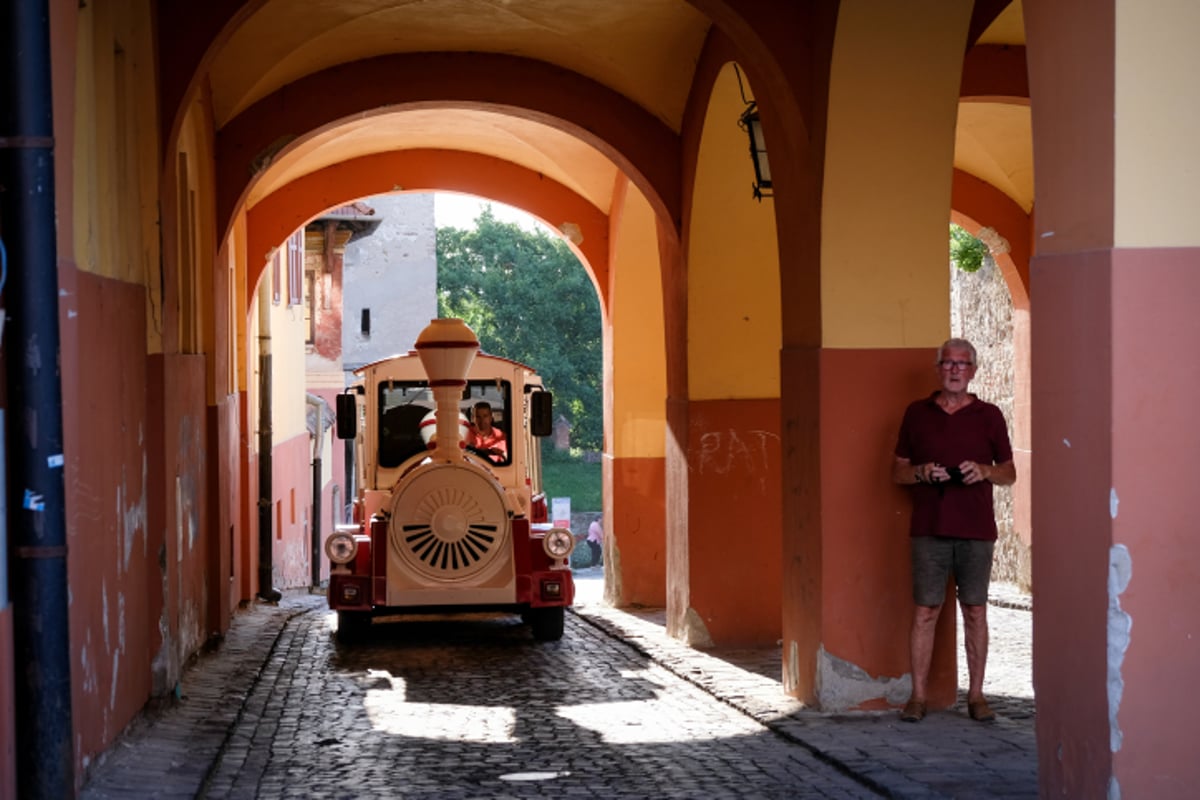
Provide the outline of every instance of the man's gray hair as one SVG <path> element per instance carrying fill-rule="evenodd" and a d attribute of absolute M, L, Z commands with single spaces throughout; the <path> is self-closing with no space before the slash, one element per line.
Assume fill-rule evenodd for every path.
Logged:
<path fill-rule="evenodd" d="M 977 365 L 978 362 L 976 349 L 970 341 L 962 338 L 952 338 L 947 340 L 938 348 L 935 366 L 939 366 L 942 360 L 944 351 L 949 348 L 960 349 L 965 349 L 970 352 L 972 365 Z"/>

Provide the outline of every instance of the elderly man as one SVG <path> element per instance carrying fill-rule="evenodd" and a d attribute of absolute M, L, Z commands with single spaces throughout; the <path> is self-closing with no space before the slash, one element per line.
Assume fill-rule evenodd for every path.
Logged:
<path fill-rule="evenodd" d="M 972 719 L 986 722 L 995 718 L 982 692 L 988 645 L 987 604 L 993 549 L 997 534 L 993 510 L 992 485 L 1011 485 L 1016 478 L 1007 426 L 1000 409 L 968 392 L 968 386 L 977 371 L 976 350 L 964 339 L 949 339 L 938 350 L 936 366 L 942 389 L 909 405 L 903 417 L 895 451 L 893 478 L 899 484 L 912 485 L 911 551 L 915 608 L 911 632 L 912 696 L 900 715 L 903 721 L 918 722 L 927 712 L 927 684 L 934 644 L 936 622 L 941 611 L 948 577 L 953 574 L 963 615 L 969 676 L 968 711 Z"/>

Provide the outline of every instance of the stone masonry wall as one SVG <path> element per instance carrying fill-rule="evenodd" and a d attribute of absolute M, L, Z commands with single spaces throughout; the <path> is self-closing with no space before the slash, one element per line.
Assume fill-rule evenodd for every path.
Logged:
<path fill-rule="evenodd" d="M 976 273 L 967 273 L 950 264 L 950 311 L 952 336 L 968 339 L 977 349 L 979 368 L 971 387 L 975 394 L 999 407 L 1007 420 L 1011 436 L 1013 425 L 1014 378 L 1013 373 L 1012 300 L 1003 276 L 990 255 Z M 1015 583 L 1027 591 L 1030 587 L 1030 551 L 1015 533 L 1013 523 L 1013 487 L 994 487 L 995 513 L 999 534 L 993 568 L 993 579 Z"/>

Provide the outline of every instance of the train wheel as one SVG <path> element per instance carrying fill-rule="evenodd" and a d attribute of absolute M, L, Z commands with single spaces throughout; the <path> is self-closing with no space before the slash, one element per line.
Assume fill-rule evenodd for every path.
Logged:
<path fill-rule="evenodd" d="M 543 607 L 531 609 L 523 616 L 531 627 L 534 638 L 539 641 L 556 641 L 562 638 L 564 630 L 564 607 Z"/>
<path fill-rule="evenodd" d="M 338 617 L 337 640 L 345 645 L 359 642 L 366 638 L 371 626 L 371 617 L 370 612 L 352 611 L 338 611 Z"/>

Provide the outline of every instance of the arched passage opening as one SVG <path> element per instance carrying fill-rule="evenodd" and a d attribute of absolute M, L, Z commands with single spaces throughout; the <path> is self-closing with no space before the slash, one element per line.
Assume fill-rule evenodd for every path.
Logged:
<path fill-rule="evenodd" d="M 951 203 L 951 222 L 986 242 L 1012 299 L 1012 362 L 1013 386 L 1011 436 L 1019 479 L 1012 489 L 1013 541 L 1004 544 L 1014 580 L 1027 588 L 1032 587 L 1032 440 L 1030 308 L 1030 261 L 1036 248 L 1033 236 L 1034 187 L 1031 119 L 1024 30 L 1020 4 L 1011 4 L 997 22 L 970 47 L 964 60 L 956 130 L 955 159 Z"/>
<path fill-rule="evenodd" d="M 477 194 L 526 210 L 559 230 L 590 274 L 605 311 L 606 376 L 620 369 L 629 374 L 639 368 L 624 365 L 635 353 L 638 364 L 651 364 L 646 374 L 662 374 L 662 348 L 645 348 L 646 341 L 662 340 L 661 304 L 645 307 L 644 298 L 662 294 L 656 279 L 660 271 L 657 216 L 648 200 L 605 161 L 594 169 L 606 173 L 613 187 L 585 171 L 558 170 L 561 181 L 529 168 L 500 149 L 497 155 L 462 150 L 420 148 L 366 152 L 339 161 L 329 155 L 329 142 L 339 140 L 339 134 L 325 130 L 280 150 L 272 164 L 246 192 L 246 211 L 237 213 L 231 240 L 243 230 L 246 244 L 246 280 L 249 287 L 266 266 L 273 244 L 321 210 L 380 192 L 443 189 Z M 622 513 L 643 520 L 656 512 L 661 520 L 661 497 L 643 496 L 644 481 L 636 487 L 616 483 L 609 472 L 607 512 L 616 521 L 606 526 L 620 556 L 613 563 L 626 566 L 633 580 L 622 580 L 622 571 L 614 571 L 612 594 L 617 597 L 629 587 L 644 594 L 662 591 L 661 521 L 649 528 L 627 528 L 620 523 Z M 606 441 L 636 448 L 655 434 L 643 409 L 632 419 L 619 412 L 642 403 L 655 407 L 652 393 L 647 397 L 645 383 L 628 385 L 644 397 L 635 403 L 613 391 L 608 381 L 606 408 L 619 409 L 607 429 Z M 630 336 L 620 342 L 611 342 L 611 315 L 637 302 L 640 311 L 627 314 Z M 495 128 L 498 114 L 477 112 L 476 124 Z M 471 115 L 449 112 L 454 125 L 469 125 Z M 555 140 L 567 148 L 578 147 L 559 134 Z M 609 451 L 605 462 L 616 463 L 621 456 Z M 395 146 L 397 136 L 393 125 L 387 146 Z M 477 147 L 487 149 L 486 131 Z M 616 263 L 628 279 L 618 280 Z M 654 231 L 655 238 L 645 242 L 646 230 Z M 621 530 L 632 531 L 623 542 Z M 603 214 L 597 202 L 610 209 Z"/>

